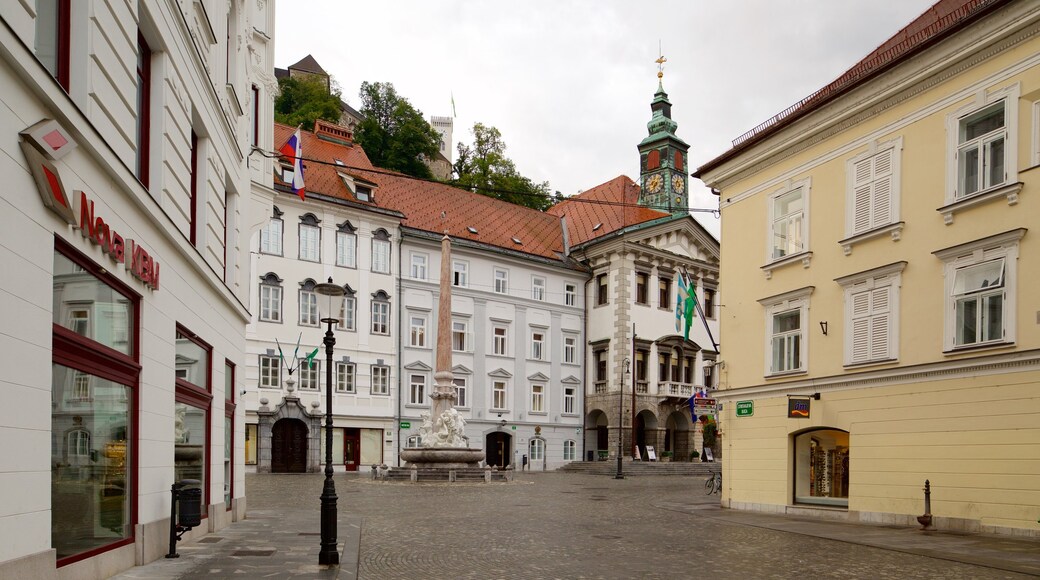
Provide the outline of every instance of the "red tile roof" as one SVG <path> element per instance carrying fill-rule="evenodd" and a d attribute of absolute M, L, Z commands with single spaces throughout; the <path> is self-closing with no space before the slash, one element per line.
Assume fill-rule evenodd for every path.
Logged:
<path fill-rule="evenodd" d="M 731 149 L 699 167 L 693 176 L 699 177 L 705 172 L 711 170 L 798 119 L 808 114 L 841 95 L 867 82 L 871 79 L 920 51 L 932 45 L 995 8 L 1012 0 L 940 0 L 909 24 L 832 82 L 736 139 Z"/>
<path fill-rule="evenodd" d="M 304 163 L 305 191 L 353 201 L 357 201 L 337 173 L 342 173 L 367 180 L 365 175 L 348 168 L 355 167 L 366 169 L 374 168 L 364 151 L 359 145 L 349 146 L 320 139 L 312 132 L 301 130 L 301 139 L 303 143 L 303 157 L 333 163 L 338 159 L 343 162 L 344 167 L 314 163 Z M 274 123 L 274 142 L 276 150 L 286 143 L 295 131 L 294 127 Z M 287 185 L 279 179 L 276 174 L 275 183 L 281 185 Z"/>
<path fill-rule="evenodd" d="M 653 220 L 669 217 L 670 214 L 644 207 L 637 207 L 640 191 L 640 187 L 629 178 L 622 175 L 575 196 L 570 197 L 546 211 L 554 216 L 566 216 L 569 242 L 573 247 L 626 227 Z"/>

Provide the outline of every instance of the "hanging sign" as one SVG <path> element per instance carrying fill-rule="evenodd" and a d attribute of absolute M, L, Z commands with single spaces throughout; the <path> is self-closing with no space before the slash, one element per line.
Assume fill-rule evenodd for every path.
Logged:
<path fill-rule="evenodd" d="M 807 398 L 788 398 L 788 418 L 810 418 L 810 403 L 811 399 Z"/>

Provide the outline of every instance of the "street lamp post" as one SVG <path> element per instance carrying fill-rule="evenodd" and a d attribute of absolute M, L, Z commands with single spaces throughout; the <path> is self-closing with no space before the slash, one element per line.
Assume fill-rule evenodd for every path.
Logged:
<path fill-rule="evenodd" d="M 328 325 L 323 342 L 326 353 L 326 392 L 325 437 L 326 454 L 325 461 L 325 480 L 321 498 L 320 532 L 321 538 L 319 556 L 319 565 L 339 566 L 339 557 L 337 537 L 337 498 L 333 477 L 332 457 L 333 437 L 332 396 L 333 358 L 335 339 L 332 329 L 334 323 L 338 323 L 345 303 L 345 289 L 333 283 L 330 276 L 328 282 L 315 285 L 314 291 L 317 296 L 320 321 Z"/>
<path fill-rule="evenodd" d="M 614 479 L 624 479 L 622 463 L 623 445 L 623 428 L 624 406 L 624 392 L 625 374 L 627 374 L 631 359 L 625 358 L 623 362 L 623 367 L 621 376 L 619 398 L 619 413 L 618 436 L 617 469 Z"/>

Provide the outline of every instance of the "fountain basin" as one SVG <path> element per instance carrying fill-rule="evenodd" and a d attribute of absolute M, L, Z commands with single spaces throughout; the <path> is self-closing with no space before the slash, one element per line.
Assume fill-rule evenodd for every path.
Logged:
<path fill-rule="evenodd" d="M 415 466 L 421 468 L 437 467 L 442 468 L 452 468 L 477 467 L 479 462 L 486 458 L 483 449 L 447 447 L 420 447 L 416 448 L 405 448 L 400 451 L 400 458 L 408 463 L 407 467 Z"/>

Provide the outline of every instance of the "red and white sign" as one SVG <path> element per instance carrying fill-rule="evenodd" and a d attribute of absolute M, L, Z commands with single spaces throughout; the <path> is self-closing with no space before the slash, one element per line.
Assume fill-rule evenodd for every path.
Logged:
<path fill-rule="evenodd" d="M 22 131 L 21 135 L 49 159 L 54 160 L 60 159 L 73 150 L 77 145 L 70 135 L 56 120 L 44 119 Z"/>

